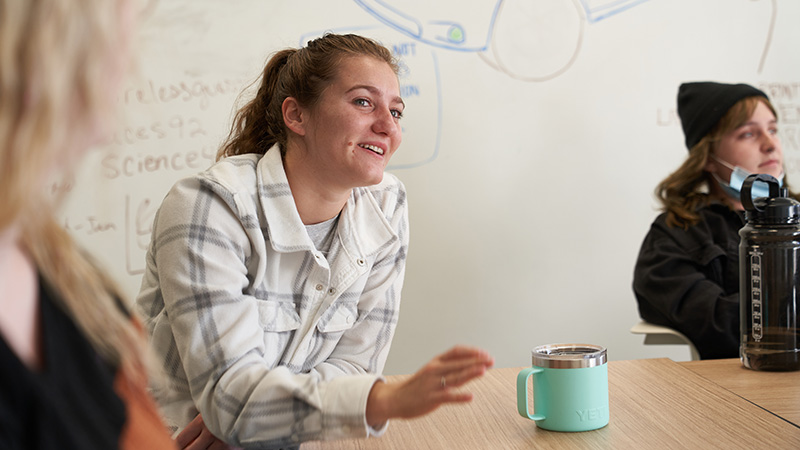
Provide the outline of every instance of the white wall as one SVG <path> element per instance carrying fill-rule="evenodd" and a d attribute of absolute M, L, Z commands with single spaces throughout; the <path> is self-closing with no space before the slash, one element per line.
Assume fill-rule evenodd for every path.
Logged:
<path fill-rule="evenodd" d="M 257 76 L 270 52 L 298 44 L 325 31 L 356 32 L 377 38 L 397 52 L 407 69 L 400 80 L 407 105 L 403 143 L 390 168 L 407 184 L 410 202 L 411 244 L 400 324 L 385 372 L 410 373 L 434 355 L 459 342 L 489 349 L 501 367 L 526 365 L 532 346 L 561 341 L 594 343 L 608 346 L 610 360 L 665 356 L 688 360 L 688 348 L 649 348 L 627 330 L 639 319 L 631 287 L 632 270 L 641 241 L 658 210 L 652 194 L 654 186 L 687 155 L 675 109 L 676 90 L 681 81 L 704 80 L 751 83 L 766 89 L 779 108 L 789 179 L 800 171 L 800 59 L 796 46 L 800 33 L 800 3 L 790 0 L 485 0 L 481 1 L 265 0 L 153 0 L 142 14 L 139 65 L 121 97 L 122 121 L 113 140 L 93 151 L 75 176 L 53 186 L 68 195 L 62 215 L 71 232 L 104 263 L 132 298 L 138 290 L 153 214 L 173 181 L 207 167 L 228 128 L 237 93 Z"/>

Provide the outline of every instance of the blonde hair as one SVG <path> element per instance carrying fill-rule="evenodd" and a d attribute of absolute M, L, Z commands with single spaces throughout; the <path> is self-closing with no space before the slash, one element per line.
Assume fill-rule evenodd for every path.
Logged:
<path fill-rule="evenodd" d="M 53 214 L 55 200 L 44 190 L 45 180 L 56 174 L 50 171 L 68 169 L 111 112 L 115 97 L 109 90 L 111 77 L 121 76 L 122 66 L 118 55 L 128 39 L 123 8 L 131 6 L 126 0 L 0 0 L 0 189 L 5 199 L 0 204 L 0 232 L 18 223 L 21 229 L 21 242 L 32 257 L 41 275 L 58 293 L 60 306 L 74 321 L 106 361 L 129 370 L 131 376 L 144 376 L 145 344 L 142 334 L 122 307 L 120 291 L 75 244 Z"/>
<path fill-rule="evenodd" d="M 710 195 L 711 184 L 716 182 L 709 172 L 705 170 L 709 157 L 715 153 L 723 135 L 741 126 L 752 116 L 759 102 L 763 102 L 777 118 L 777 113 L 769 100 L 762 97 L 754 96 L 744 98 L 732 106 L 708 134 L 690 149 L 688 157 L 678 169 L 660 182 L 655 190 L 655 194 L 662 204 L 662 210 L 667 213 L 666 221 L 669 226 L 686 228 L 697 223 L 699 219 L 698 209 L 708 204 L 713 200 L 717 200 L 733 208 L 731 200 L 726 197 L 717 198 Z M 784 185 L 788 184 L 784 178 Z"/>

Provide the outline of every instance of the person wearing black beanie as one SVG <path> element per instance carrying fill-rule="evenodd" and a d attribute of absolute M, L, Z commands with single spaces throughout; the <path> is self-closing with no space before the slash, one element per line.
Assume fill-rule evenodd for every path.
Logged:
<path fill-rule="evenodd" d="M 680 84 L 677 100 L 678 112 L 685 137 L 686 147 L 691 150 L 703 137 L 708 134 L 733 105 L 744 98 L 751 97 L 761 97 L 768 99 L 767 95 L 762 91 L 747 84 L 727 84 L 712 82 L 692 82 Z"/>
<path fill-rule="evenodd" d="M 732 84 L 704 81 L 680 84 L 677 97 L 677 109 L 689 153 L 682 165 L 657 186 L 656 194 L 664 210 L 653 223 L 642 244 L 634 270 L 633 288 L 641 317 L 646 321 L 672 328 L 686 335 L 696 347 L 702 359 L 739 357 L 739 299 L 738 260 L 739 230 L 744 224 L 743 208 L 739 197 L 742 181 L 751 173 L 767 173 L 785 182 L 782 147 L 778 135 L 776 111 L 763 91 L 747 84 Z"/>

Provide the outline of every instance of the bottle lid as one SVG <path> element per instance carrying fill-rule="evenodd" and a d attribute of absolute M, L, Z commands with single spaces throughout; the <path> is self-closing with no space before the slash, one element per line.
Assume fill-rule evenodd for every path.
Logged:
<path fill-rule="evenodd" d="M 752 174 L 747 177 L 742 185 L 741 194 L 742 205 L 745 209 L 745 218 L 748 223 L 777 225 L 782 224 L 800 224 L 800 203 L 790 197 L 786 188 L 781 187 L 777 179 L 767 174 Z M 767 183 L 769 187 L 769 196 L 752 199 L 751 189 L 756 181 Z"/>
<path fill-rule="evenodd" d="M 537 347 L 532 350 L 532 365 L 544 368 L 584 368 L 598 366 L 607 363 L 607 352 L 605 348 L 601 346 L 589 344 L 550 344 Z"/>

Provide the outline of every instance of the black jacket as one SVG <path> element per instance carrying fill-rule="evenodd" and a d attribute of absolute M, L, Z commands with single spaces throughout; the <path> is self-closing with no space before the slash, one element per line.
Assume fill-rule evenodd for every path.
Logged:
<path fill-rule="evenodd" d="M 657 217 L 644 240 L 634 271 L 633 289 L 637 299 L 640 315 L 646 321 L 676 329 L 688 337 L 695 345 L 702 359 L 730 358 L 739 356 L 740 327 L 739 318 L 739 229 L 744 226 L 743 214 L 736 212 L 721 204 L 713 204 L 699 209 L 700 221 L 687 229 L 667 227 L 665 213 Z"/>

